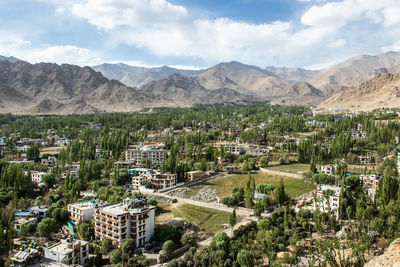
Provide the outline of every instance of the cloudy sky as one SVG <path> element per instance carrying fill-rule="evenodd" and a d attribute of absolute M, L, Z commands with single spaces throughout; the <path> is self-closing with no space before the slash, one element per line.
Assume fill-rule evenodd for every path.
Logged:
<path fill-rule="evenodd" d="M 131 65 L 150 66 L 166 65 L 191 68 L 208 67 L 220 62 L 234 60 L 263 67 L 271 65 L 279 66 L 321 68 L 359 54 L 377 54 L 393 50 L 400 51 L 400 0 L 345 0 L 339 1 L 317 0 L 0 0 L 0 55 L 13 56 L 33 63 L 40 62 L 67 63 L 81 65 L 94 65 L 106 62 L 124 62 Z"/>

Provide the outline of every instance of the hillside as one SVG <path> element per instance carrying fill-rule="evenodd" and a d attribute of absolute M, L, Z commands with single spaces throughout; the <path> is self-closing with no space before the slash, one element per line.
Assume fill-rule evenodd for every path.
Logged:
<path fill-rule="evenodd" d="M 137 67 L 127 65 L 122 63 L 114 64 L 105 63 L 105 64 L 100 65 L 92 67 L 93 69 L 102 73 L 106 77 L 110 79 L 114 79 L 119 81 L 129 86 L 138 87 L 142 86 L 153 81 L 161 80 L 166 78 L 171 75 L 177 73 L 185 76 L 190 75 L 197 74 L 199 71 L 189 70 L 184 70 L 173 68 L 166 66 L 159 67 L 155 68 Z"/>
<path fill-rule="evenodd" d="M 20 61 L 13 63 L 6 61 L 0 61 L 0 84 L 3 94 L 7 94 L 9 101 L 3 101 L 3 106 L 1 110 L 4 112 L 29 113 L 58 113 L 62 114 L 71 113 L 80 113 L 110 111 L 123 111 L 136 110 L 149 103 L 155 99 L 144 94 L 115 80 L 109 80 L 100 73 L 95 71 L 88 67 L 82 68 L 78 66 L 65 64 L 61 65 L 47 63 L 31 64 L 27 62 Z M 15 104 L 21 102 L 25 103 L 22 107 Z"/>
<path fill-rule="evenodd" d="M 266 70 L 273 73 L 279 77 L 280 78 L 290 81 L 308 81 L 312 79 L 314 77 L 322 71 L 320 70 L 310 70 L 299 68 L 276 67 L 272 66 L 269 66 L 264 69 Z"/>
<path fill-rule="evenodd" d="M 389 52 L 387 53 L 374 56 L 364 55 L 351 58 L 326 70 L 322 71 L 311 80 L 310 84 L 319 89 L 327 96 L 333 95 L 341 86 L 352 87 L 357 86 L 366 81 L 380 74 L 381 74 L 393 71 L 393 67 L 400 65 L 400 52 Z"/>
<path fill-rule="evenodd" d="M 400 108 L 400 74 L 392 74 L 388 73 L 386 74 L 380 75 L 363 83 L 359 86 L 350 88 L 337 93 L 319 105 L 316 109 L 321 111 L 336 107 L 343 107 L 353 111 L 369 111 L 375 109 L 384 107 L 391 108 Z"/>

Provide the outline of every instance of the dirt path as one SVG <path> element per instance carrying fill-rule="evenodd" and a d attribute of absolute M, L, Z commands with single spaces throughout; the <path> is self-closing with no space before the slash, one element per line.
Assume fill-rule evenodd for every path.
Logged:
<path fill-rule="evenodd" d="M 296 174 L 285 172 L 271 170 L 263 168 L 260 168 L 260 171 L 270 174 L 276 175 L 289 177 L 297 179 L 303 179 L 302 175 L 298 174 Z"/>

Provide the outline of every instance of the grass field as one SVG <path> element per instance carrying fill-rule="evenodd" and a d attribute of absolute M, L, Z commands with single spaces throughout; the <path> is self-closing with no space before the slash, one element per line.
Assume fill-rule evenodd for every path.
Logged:
<path fill-rule="evenodd" d="M 309 164 L 305 164 L 297 163 L 299 164 L 281 165 L 269 167 L 265 168 L 271 170 L 285 172 L 296 174 L 297 174 L 300 172 L 305 172 L 309 171 Z"/>
<path fill-rule="evenodd" d="M 198 226 L 202 230 L 208 233 L 215 233 L 222 228 L 222 224 L 228 223 L 229 212 L 228 212 L 211 209 L 193 205 L 186 204 L 176 207 L 178 208 L 173 209 L 173 213 L 175 217 L 183 218 L 189 222 L 193 224 Z"/>
<path fill-rule="evenodd" d="M 304 194 L 313 190 L 315 186 L 308 184 L 304 183 L 304 180 L 287 177 L 278 176 L 265 173 L 261 172 L 256 173 L 252 174 L 255 178 L 256 185 L 261 183 L 279 185 L 281 177 L 284 182 L 286 190 L 290 197 L 295 197 Z M 203 187 L 207 185 L 214 189 L 217 189 L 219 197 L 231 195 L 232 189 L 235 187 L 244 187 L 247 176 L 247 175 L 232 175 L 223 177 L 208 181 L 202 184 L 191 187 L 192 190 L 187 193 L 187 195 L 193 195 L 199 191 Z"/>

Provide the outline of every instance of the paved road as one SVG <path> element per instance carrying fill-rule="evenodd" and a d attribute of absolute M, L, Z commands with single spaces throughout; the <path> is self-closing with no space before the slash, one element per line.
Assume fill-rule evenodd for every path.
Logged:
<path fill-rule="evenodd" d="M 286 172 L 276 171 L 264 168 L 260 168 L 260 171 L 271 174 L 276 175 L 289 177 L 297 179 L 303 179 L 302 175 L 298 174 L 295 174 Z"/>

